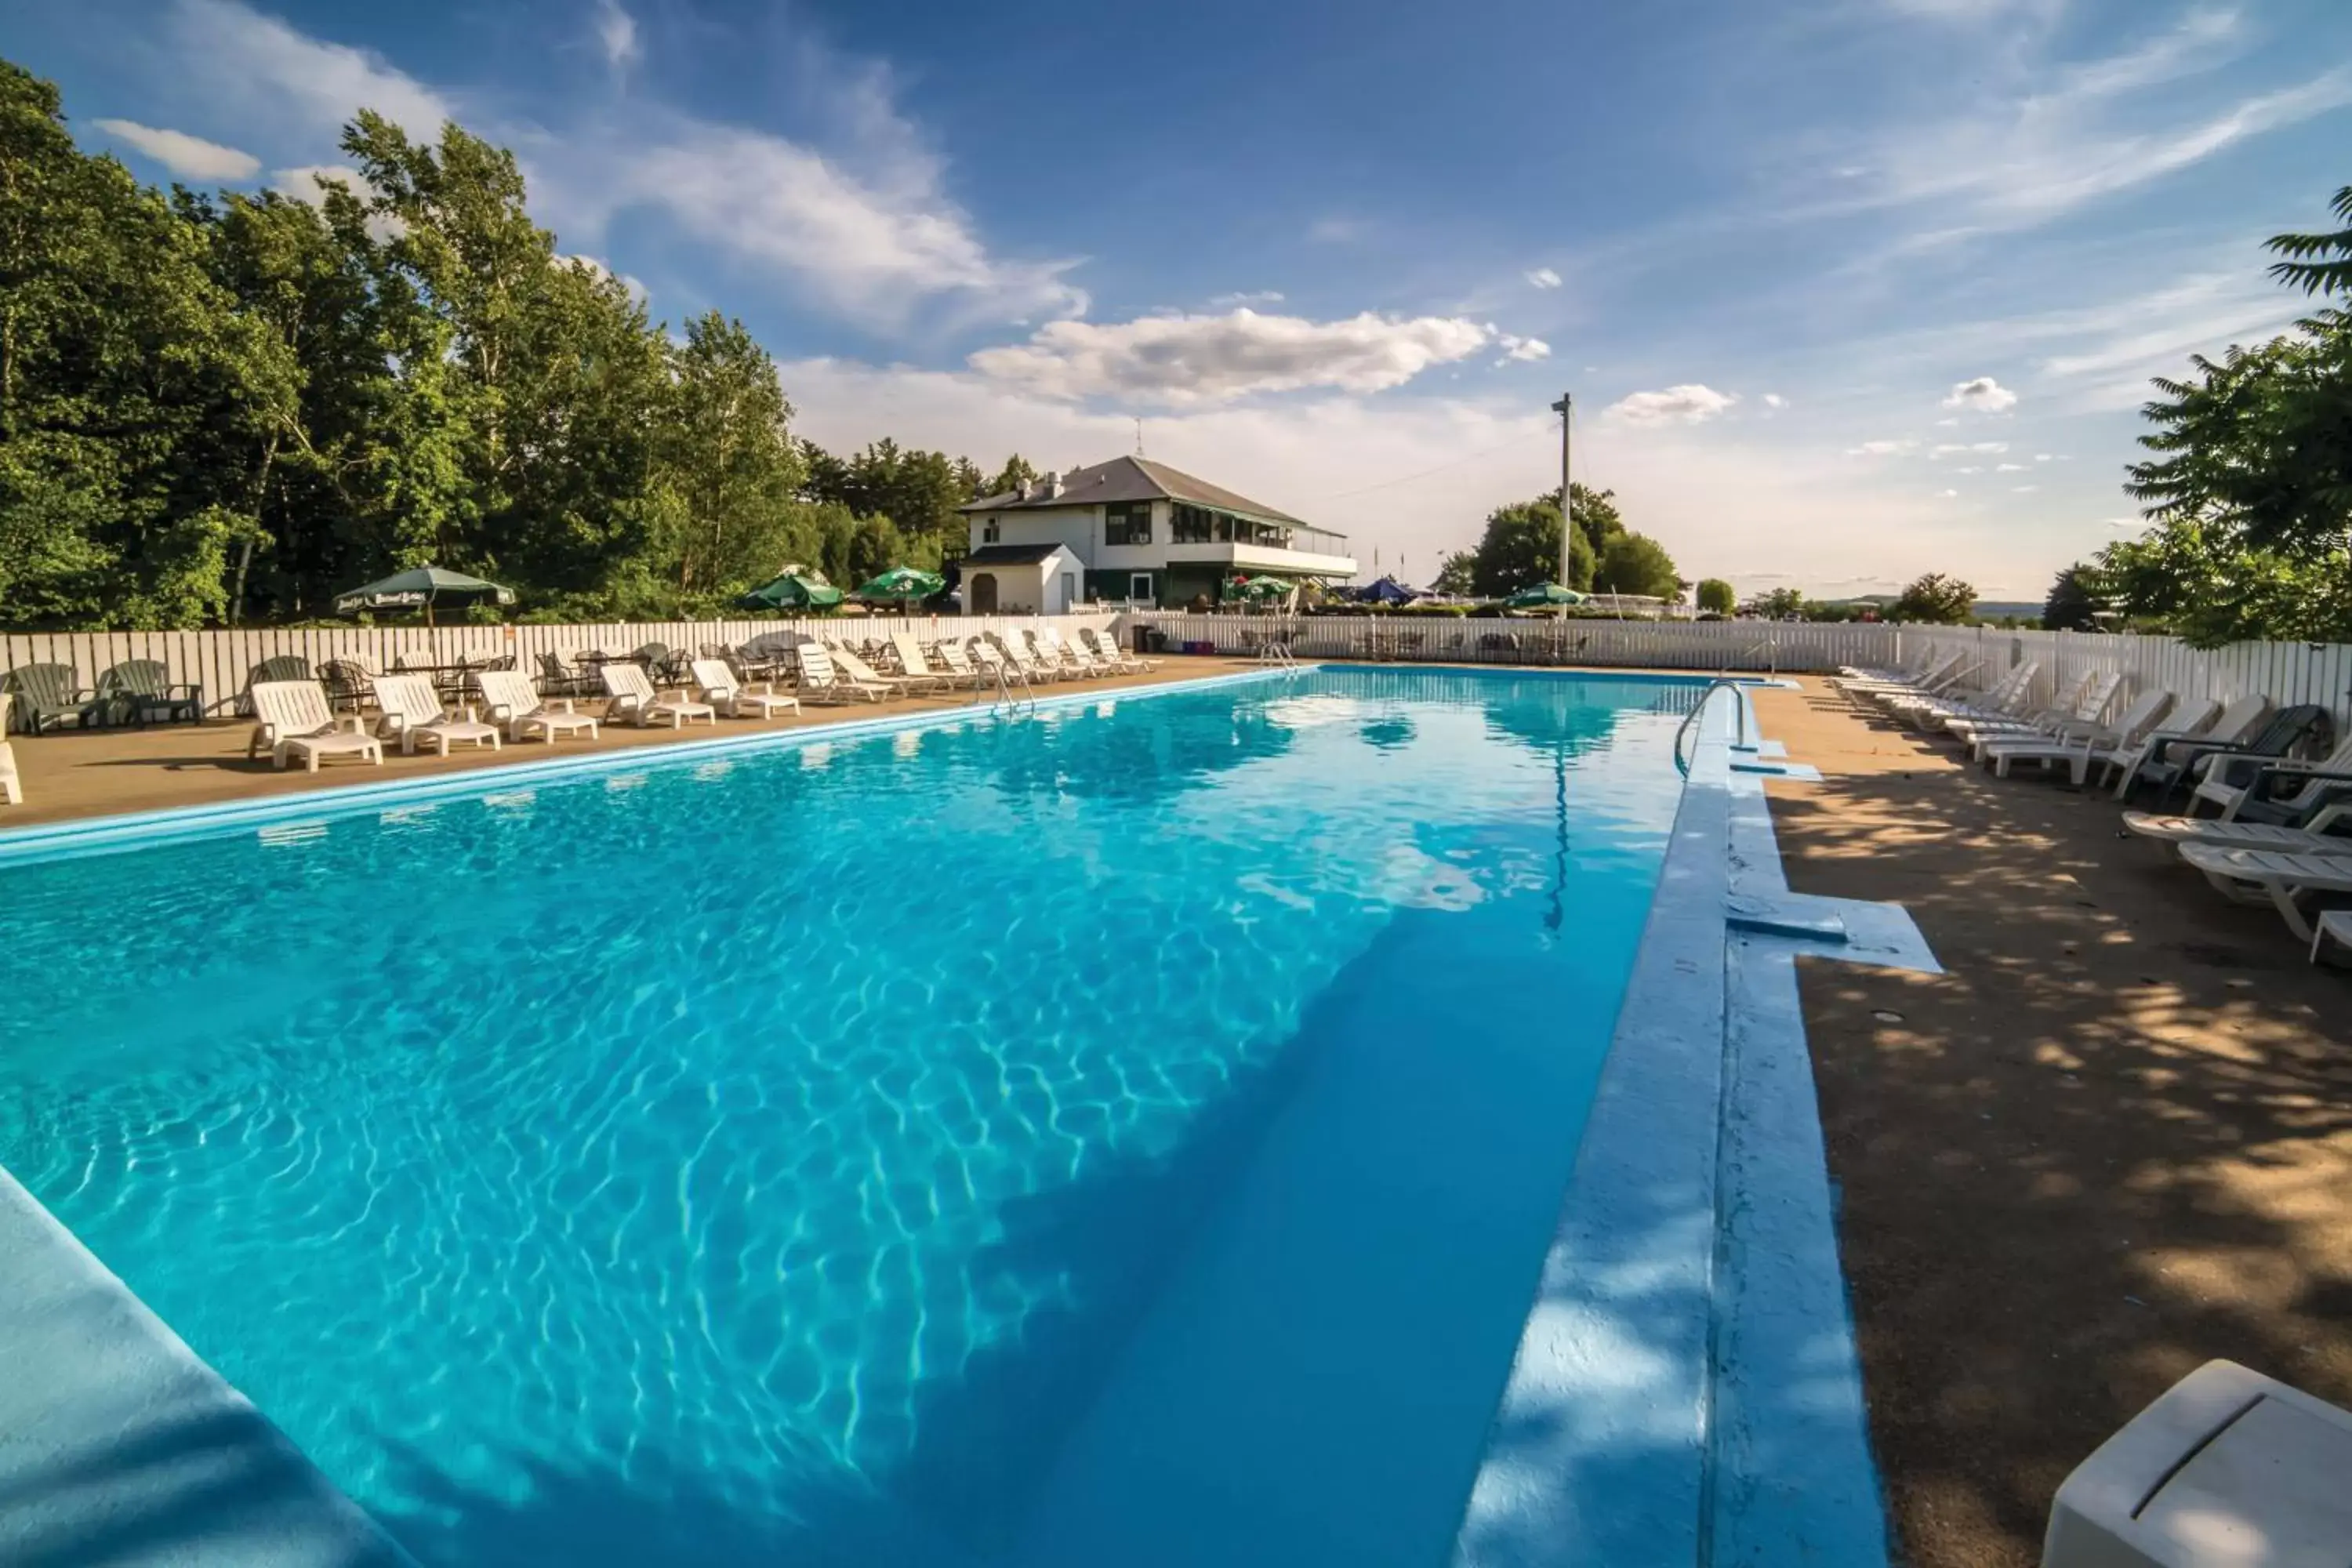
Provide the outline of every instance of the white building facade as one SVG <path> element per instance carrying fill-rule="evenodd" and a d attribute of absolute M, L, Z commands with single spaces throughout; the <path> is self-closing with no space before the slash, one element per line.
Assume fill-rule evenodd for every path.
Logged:
<path fill-rule="evenodd" d="M 1081 564 L 1083 598 L 1181 606 L 1204 599 L 1216 604 L 1229 578 L 1267 575 L 1344 583 L 1358 570 L 1342 537 L 1153 461 L 1123 457 L 1062 476 L 1050 474 L 1025 490 L 984 499 L 964 506 L 972 556 L 993 548 L 1061 546 Z"/>

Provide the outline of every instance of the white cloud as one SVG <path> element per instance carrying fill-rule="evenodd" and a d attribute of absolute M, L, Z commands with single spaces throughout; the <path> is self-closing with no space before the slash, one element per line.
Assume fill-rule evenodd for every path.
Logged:
<path fill-rule="evenodd" d="M 919 313 L 936 307 L 955 323 L 1017 321 L 1083 312 L 1087 296 L 1066 279 L 1075 260 L 1028 261 L 994 256 L 943 189 L 942 173 L 930 156 L 896 141 L 904 122 L 877 132 L 886 142 L 870 174 L 853 170 L 846 161 L 770 133 L 687 121 L 579 172 L 594 188 L 574 185 L 568 198 L 588 212 L 634 206 L 658 209 L 688 234 L 753 267 L 780 270 L 814 300 L 870 329 L 907 331 Z"/>
<path fill-rule="evenodd" d="M 1552 289 L 1561 287 L 1562 279 L 1559 274 L 1551 268 L 1544 267 L 1529 270 L 1525 274 L 1528 283 L 1539 289 Z"/>
<path fill-rule="evenodd" d="M 1955 489 L 1946 489 L 1936 493 L 1938 499 L 1954 499 L 1960 493 Z"/>
<path fill-rule="evenodd" d="M 152 128 L 127 120 L 99 119 L 89 122 L 96 129 L 122 142 L 181 177 L 194 180 L 239 182 L 250 179 L 260 170 L 260 160 L 242 151 L 173 130 Z"/>
<path fill-rule="evenodd" d="M 2013 408 L 2018 401 L 2017 394 L 2000 385 L 1991 375 L 1976 377 L 1956 384 L 1941 403 L 1944 408 L 1996 414 Z"/>
<path fill-rule="evenodd" d="M 1916 450 L 1918 443 L 1911 438 L 1884 438 L 1868 440 L 1847 449 L 1846 456 L 1871 457 L 1903 455 Z"/>
<path fill-rule="evenodd" d="M 1549 358 L 1550 352 L 1549 344 L 1538 339 L 1524 338 L 1498 331 L 1489 322 L 1486 329 L 1505 353 L 1498 364 L 1515 362 L 1532 362 Z"/>
<path fill-rule="evenodd" d="M 2026 470 L 2026 465 L 2011 462 L 2006 462 L 1995 465 L 1993 471 L 1997 473 L 2014 472 L 2021 472 Z"/>
<path fill-rule="evenodd" d="M 2268 132 L 2310 119 L 2352 100 L 2352 69 L 2337 68 L 2294 85 L 2256 94 L 2219 108 L 2202 106 L 2178 84 L 2228 64 L 2244 53 L 2252 39 L 2232 9 L 2189 9 L 2169 29 L 2105 58 L 2065 63 L 2050 62 L 2051 28 L 2031 37 L 2007 32 L 1988 43 L 1982 66 L 1969 73 L 1977 89 L 1947 118 L 1897 129 L 1877 140 L 1859 178 L 1832 175 L 1819 209 L 1831 212 L 1909 205 L 1932 205 L 1936 229 L 1904 241 L 1911 247 L 2042 223 L 2101 197 L 2157 180 Z M 1979 10 L 1968 0 L 1903 0 L 1914 9 Z M 2162 89 L 2151 109 L 2139 101 Z"/>
<path fill-rule="evenodd" d="M 1762 401 L 1767 407 L 1777 410 L 1786 407 L 1788 400 L 1781 395 L 1775 393 L 1763 394 Z"/>
<path fill-rule="evenodd" d="M 1219 403 L 1259 394 L 1326 387 L 1367 394 L 1399 385 L 1433 365 L 1455 362 L 1505 339 L 1489 326 L 1456 318 L 1397 318 L 1372 313 L 1326 322 L 1239 310 L 1222 316 L 1167 315 L 1109 324 L 1066 320 L 1046 324 L 1024 343 L 981 350 L 969 356 L 970 367 L 990 380 L 1053 398 L 1132 397 L 1180 407 Z M 1508 339 L 1512 357 L 1526 357 L 1527 340 Z"/>
<path fill-rule="evenodd" d="M 1984 441 L 1973 443 L 1944 443 L 1932 447 L 1928 454 L 1931 458 L 1939 459 L 1948 457 L 1966 454 L 2000 454 L 2007 451 L 2009 443 L 2002 441 Z"/>
<path fill-rule="evenodd" d="M 1212 297 L 1207 303 L 1213 310 L 1228 310 L 1239 307 L 1254 308 L 1284 302 L 1285 295 L 1279 290 L 1258 290 L 1232 292 Z"/>
<path fill-rule="evenodd" d="M 1972 475 L 1980 473 L 1984 470 L 1978 465 L 1966 465 L 1955 468 L 1950 471 L 1957 475 Z"/>
<path fill-rule="evenodd" d="M 1604 410 L 1604 416 L 1629 425 L 1696 424 L 1717 416 L 1738 402 L 1737 395 L 1722 393 L 1701 384 L 1682 384 L 1661 390 L 1633 393 Z"/>
<path fill-rule="evenodd" d="M 2053 455 L 2048 453 L 2038 453 L 2033 456 L 2036 462 L 2048 462 L 2053 460 Z"/>
<path fill-rule="evenodd" d="M 373 109 L 417 137 L 436 138 L 443 121 L 456 117 L 450 101 L 371 51 L 312 38 L 283 22 L 230 0 L 176 0 L 166 24 L 176 68 L 183 74 L 211 83 L 255 119 L 278 123 L 283 135 L 310 141 L 330 140 L 362 108 Z"/>
<path fill-rule="evenodd" d="M 2037 484 L 2024 484 L 2012 487 L 2012 493 L 2024 494 L 2036 493 L 2040 488 Z"/>
<path fill-rule="evenodd" d="M 560 255 L 555 258 L 561 262 L 568 262 L 582 268 L 597 279 L 613 279 L 617 280 L 632 299 L 641 303 L 648 298 L 648 290 L 643 282 L 632 275 L 615 272 L 598 258 L 583 255 Z"/>
<path fill-rule="evenodd" d="M 373 188 L 356 169 L 341 165 L 309 165 L 275 170 L 271 175 L 270 187 L 289 198 L 315 205 L 322 205 L 321 184 L 341 184 L 362 201 L 373 197 Z"/>
<path fill-rule="evenodd" d="M 642 58 L 643 51 L 635 19 L 616 0 L 598 0 L 595 25 L 597 38 L 609 66 L 616 71 L 625 70 Z"/>

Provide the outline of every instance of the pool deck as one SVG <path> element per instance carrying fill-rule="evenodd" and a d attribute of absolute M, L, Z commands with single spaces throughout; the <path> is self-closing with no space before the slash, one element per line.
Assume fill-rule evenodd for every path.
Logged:
<path fill-rule="evenodd" d="M 1905 1561 L 1917 1568 L 2032 1568 L 2053 1490 L 2072 1467 L 2169 1384 L 2210 1357 L 2231 1357 L 2343 1405 L 2352 1398 L 2352 978 L 2312 968 L 2274 913 L 2229 904 L 2161 846 L 2117 837 L 2117 802 L 2032 779 L 1996 780 L 1945 746 L 1864 719 L 1813 679 L 1800 690 L 1755 694 L 1764 730 L 1827 775 L 1824 784 L 1768 785 L 1786 876 L 1798 891 L 1905 903 L 1946 970 L 1931 975 L 1801 960 L 1801 991 L 1832 1175 L 1840 1185 L 1839 1238 L 1856 1318 L 1872 1435 Z"/>
<path fill-rule="evenodd" d="M 764 721 L 719 719 L 715 726 L 698 723 L 682 730 L 606 725 L 595 742 L 569 740 L 551 747 L 537 741 L 505 745 L 498 752 L 467 745 L 443 759 L 425 751 L 403 756 L 396 743 L 387 744 L 383 767 L 340 758 L 323 762 L 318 773 L 274 769 L 268 756 L 249 760 L 245 753 L 252 724 L 243 720 L 11 737 L 26 799 L 21 806 L 0 805 L 0 830 L 89 817 L 206 805 L 308 791 L 451 774 L 594 752 L 664 746 L 856 721 L 947 712 L 973 705 L 972 693 L 967 691 L 871 703 L 804 706 L 802 714 Z M 1039 686 L 1039 699 L 1128 690 L 1262 668 L 1251 660 L 1197 657 L 1170 658 L 1149 673 Z M 583 713 L 601 712 L 603 700 L 582 700 Z"/>

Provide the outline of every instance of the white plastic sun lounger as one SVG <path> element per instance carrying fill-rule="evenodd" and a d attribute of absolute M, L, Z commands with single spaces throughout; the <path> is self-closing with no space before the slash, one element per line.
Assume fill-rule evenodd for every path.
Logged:
<path fill-rule="evenodd" d="M 1971 749 L 1979 736 L 2034 734 L 2073 718 L 2092 682 L 2099 679 L 2096 672 L 2085 671 L 2071 685 L 2056 691 L 2049 702 L 2039 710 L 2029 708 L 2030 699 L 2021 693 L 2011 711 L 2003 713 L 1958 714 L 1948 718 L 1941 726 L 1946 733 Z"/>
<path fill-rule="evenodd" d="M 2076 787 L 2085 784 L 2090 768 L 2098 754 L 2121 750 L 2135 750 L 2170 710 L 2176 698 L 2169 691 L 2148 691 L 2137 698 L 2110 730 L 2087 729 L 2044 739 L 1991 740 L 1982 751 L 1982 758 L 1992 764 L 1997 777 L 2009 777 L 2012 766 L 2019 762 L 2036 762 L 2047 768 L 2064 763 Z"/>
<path fill-rule="evenodd" d="M 382 765 L 383 756 L 379 741 L 364 731 L 364 721 L 358 715 L 334 716 L 323 686 L 316 681 L 255 682 L 247 690 L 257 721 L 248 743 L 248 759 L 265 746 L 270 750 L 274 767 L 284 770 L 295 757 L 304 760 L 307 771 L 315 773 L 322 757 L 339 755 L 358 756 L 373 765 Z"/>
<path fill-rule="evenodd" d="M 1003 657 L 1033 683 L 1041 683 L 1064 679 L 1067 673 L 1056 668 L 1045 665 L 1029 647 L 1024 637 L 1016 633 L 999 633 L 998 639 Z"/>
<path fill-rule="evenodd" d="M 940 683 L 935 677 L 886 674 L 874 668 L 858 654 L 842 646 L 833 645 L 827 651 L 842 674 L 856 684 L 880 688 L 895 695 L 912 695 L 939 689 Z"/>
<path fill-rule="evenodd" d="M 2069 709 L 2047 710 L 2027 724 L 2005 726 L 1971 726 L 1967 736 L 1972 760 L 1982 761 L 1992 744 L 2042 739 L 2066 739 L 2085 731 L 2103 729 L 2103 716 L 2122 688 L 2123 677 L 2111 671 L 2093 675 L 2079 688 L 2077 697 Z"/>
<path fill-rule="evenodd" d="M 770 682 L 746 688 L 723 658 L 695 658 L 689 666 L 700 699 L 731 718 L 751 717 L 765 720 L 780 712 L 800 713 L 802 708 L 796 697 L 775 694 Z"/>
<path fill-rule="evenodd" d="M 2127 798 L 2143 768 L 2166 761 L 2165 749 L 2176 741 L 2236 747 L 2253 737 L 2273 711 L 2268 698 L 2252 693 L 2233 700 L 2199 730 L 2183 723 L 2177 712 L 2171 723 L 2152 732 L 2129 760 L 2118 762 L 2122 771 L 2113 791 L 2116 799 Z"/>
<path fill-rule="evenodd" d="M 23 795 L 16 761 L 9 742 L 0 739 L 0 804 L 23 805 Z"/>
<path fill-rule="evenodd" d="M 1937 700 L 1947 696 L 1957 698 L 1963 689 L 1963 685 L 1981 665 L 1967 659 L 1965 655 L 1955 653 L 1933 667 L 1918 682 L 1850 685 L 1845 689 L 1847 695 L 1884 707 L 1891 703 Z"/>
<path fill-rule="evenodd" d="M 375 675 L 372 683 L 380 711 L 375 729 L 379 739 L 398 739 L 404 754 L 414 754 L 421 742 L 432 745 L 438 754 L 446 757 L 453 743 L 463 742 L 499 750 L 501 737 L 496 726 L 467 717 L 452 717 L 445 712 L 441 699 L 428 677 L 422 674 Z"/>
<path fill-rule="evenodd" d="M 2200 843 L 2236 848 L 2265 848 L 2319 854 L 2352 855 L 2352 836 L 2326 831 L 2335 824 L 2352 817 L 2352 802 L 2322 807 L 2303 826 L 2134 811 L 2123 813 L 2123 826 L 2128 833 L 2168 844 Z"/>
<path fill-rule="evenodd" d="M 518 671 L 484 671 L 478 676 L 484 698 L 486 717 L 503 727 L 507 739 L 520 742 L 537 735 L 551 745 L 561 737 L 583 731 L 592 742 L 599 738 L 599 721 L 594 717 L 576 712 L 572 698 L 562 698 L 551 703 L 540 696 L 530 678 Z"/>
<path fill-rule="evenodd" d="M 891 694 L 889 687 L 853 679 L 837 668 L 829 651 L 820 642 L 803 641 L 796 647 L 800 692 L 818 701 L 841 702 L 861 700 L 879 703 Z"/>
<path fill-rule="evenodd" d="M 952 690 L 972 678 L 968 674 L 960 678 L 950 667 L 941 669 L 932 668 L 923 649 L 910 632 L 901 629 L 890 634 L 889 643 L 898 658 L 903 674 L 908 678 L 930 681 L 940 690 Z"/>
<path fill-rule="evenodd" d="M 1916 728 L 1927 731 L 1949 729 L 1954 724 L 2019 720 L 2024 715 L 2032 686 L 2039 673 L 2039 661 L 2028 660 L 2015 666 L 1978 700 L 1948 703 L 1941 701 L 1905 705 L 1897 712 Z"/>
<path fill-rule="evenodd" d="M 1103 679 L 1112 672 L 1064 639 L 1056 627 L 1048 625 L 1034 635 L 1033 647 L 1038 658 L 1051 668 L 1086 679 Z"/>
<path fill-rule="evenodd" d="M 715 726 L 717 711 L 708 703 L 686 699 L 681 695 L 662 696 L 656 691 L 646 670 L 635 663 L 616 660 L 602 664 L 599 673 L 610 699 L 606 713 L 607 721 L 627 721 L 641 727 L 665 721 L 674 729 L 682 729 L 688 721 L 698 718 Z"/>
<path fill-rule="evenodd" d="M 931 653 L 959 682 L 970 680 L 976 694 L 985 684 L 982 671 L 974 664 L 961 644 L 951 639 L 941 641 L 935 645 Z"/>
<path fill-rule="evenodd" d="M 2310 895 L 2352 895 L 2352 855 L 2320 854 L 2305 851 L 2231 847 L 2193 842 L 2179 846 L 2182 859 L 2198 870 L 2218 889 L 2235 901 L 2252 904 L 2270 903 L 2299 939 L 2310 942 L 2315 931 L 2300 901 Z"/>
<path fill-rule="evenodd" d="M 2091 765 L 2100 770 L 2099 787 L 2105 788 L 2117 772 L 2133 772 L 2153 746 L 2159 743 L 2158 738 L 2194 739 L 2204 735 L 2222 710 L 2221 702 L 2211 699 L 2201 699 L 2189 703 L 2177 702 L 2165 715 L 2162 727 L 2148 731 L 2135 742 L 2095 742 L 2091 750 Z"/>
<path fill-rule="evenodd" d="M 1929 689 L 1959 666 L 1965 653 L 1954 652 L 1934 657 L 1908 674 L 1855 674 L 1834 679 L 1832 684 L 1852 695 L 1863 696 L 1880 691 L 1898 692 Z"/>
<path fill-rule="evenodd" d="M 1082 628 L 1076 635 L 1080 640 L 1090 645 L 1100 661 L 1120 673 L 1143 673 L 1158 668 L 1158 662 L 1122 650 L 1108 631 L 1098 628 Z"/>

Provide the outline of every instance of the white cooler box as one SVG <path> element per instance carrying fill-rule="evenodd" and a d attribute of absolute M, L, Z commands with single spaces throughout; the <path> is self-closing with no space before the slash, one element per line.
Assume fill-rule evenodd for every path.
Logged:
<path fill-rule="evenodd" d="M 2352 1568 L 2352 1415 L 2238 1364 L 2217 1359 L 2183 1379 L 2103 1445 L 2069 1477 L 2055 1497 L 2045 1542 L 2042 1568 Z"/>

